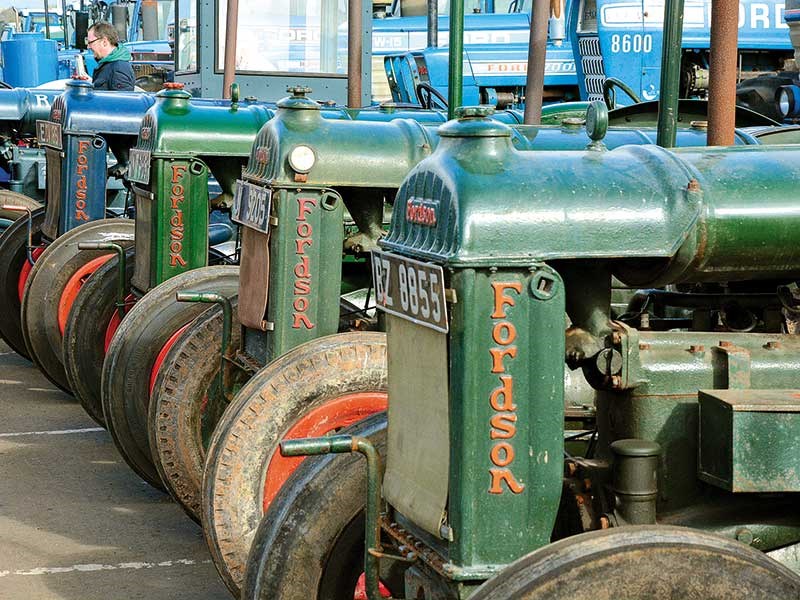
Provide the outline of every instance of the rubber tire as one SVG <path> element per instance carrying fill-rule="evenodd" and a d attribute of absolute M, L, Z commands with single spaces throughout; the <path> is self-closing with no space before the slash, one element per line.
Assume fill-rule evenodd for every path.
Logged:
<path fill-rule="evenodd" d="M 159 474 L 169 493 L 193 521 L 200 522 L 202 481 L 206 450 L 202 436 L 202 403 L 219 374 L 222 332 L 222 308 L 215 305 L 199 316 L 176 342 L 167 355 L 159 372 L 149 405 L 149 443 Z M 241 327 L 238 322 L 238 295 L 231 299 L 233 311 L 231 338 L 232 348 L 241 347 Z M 227 406 L 226 402 L 219 410 L 219 416 Z"/>
<path fill-rule="evenodd" d="M 75 396 L 90 417 L 105 428 L 101 397 L 101 386 L 103 363 L 105 356 L 105 338 L 108 326 L 116 310 L 119 272 L 119 258 L 115 255 L 93 273 L 85 283 L 76 297 L 68 317 L 63 337 L 62 353 L 67 381 Z M 134 269 L 134 247 L 126 250 L 126 289 L 130 289 L 130 283 Z"/>
<path fill-rule="evenodd" d="M 238 266 L 219 266 L 190 271 L 176 276 L 154 288 L 135 304 L 121 324 L 110 345 L 103 365 L 102 384 L 102 399 L 104 419 L 117 448 L 130 467 L 143 479 L 158 489 L 164 489 L 150 451 L 148 428 L 148 411 L 150 399 L 150 375 L 157 356 L 169 338 L 178 330 L 208 309 L 208 305 L 199 303 L 179 303 L 174 299 L 177 291 L 215 291 L 230 297 L 238 292 Z"/>
<path fill-rule="evenodd" d="M 27 259 L 27 220 L 17 219 L 0 237 L 0 310 L 2 314 L 0 321 L 0 337 L 16 352 L 27 359 L 31 359 L 25 343 L 21 323 L 21 305 L 18 289 L 19 277 L 24 263 Z M 44 222 L 45 214 L 45 208 L 40 208 L 33 212 L 32 221 L 32 238 L 34 246 L 42 243 L 41 228 Z"/>
<path fill-rule="evenodd" d="M 241 598 L 249 600 L 353 600 L 357 580 L 364 570 L 364 517 L 367 494 L 367 472 L 365 459 L 358 453 L 335 454 L 307 459 L 294 473 L 281 490 L 257 529 L 249 555 Z M 386 413 L 378 413 L 346 429 L 342 433 L 369 438 L 381 455 L 385 455 L 386 441 Z"/>
<path fill-rule="evenodd" d="M 478 589 L 469 600 L 603 600 L 613 598 L 623 600 L 649 600 L 655 598 L 679 598 L 683 600 L 726 600 L 734 598 L 781 600 L 800 597 L 800 578 L 781 564 L 753 548 L 736 541 L 688 528 L 668 526 L 631 526 L 591 532 L 567 538 L 549 545 L 518 560 Z"/>
<path fill-rule="evenodd" d="M 304 412 L 349 393 L 387 391 L 386 335 L 378 332 L 352 332 L 323 337 L 301 345 L 273 361 L 257 373 L 240 391 L 218 424 L 209 448 L 203 481 L 202 516 L 204 533 L 215 564 L 223 580 L 233 594 L 238 596 L 252 539 L 263 514 L 262 502 L 265 473 L 280 440 Z"/>
<path fill-rule="evenodd" d="M 126 247 L 133 244 L 134 224 L 133 220 L 117 219 L 104 219 L 84 224 L 64 234 L 47 247 L 33 266 L 27 281 L 21 307 L 22 332 L 31 358 L 48 380 L 63 390 L 71 392 L 63 364 L 62 347 L 63 341 L 58 321 L 58 309 L 65 287 L 74 274 L 87 263 L 96 258 L 114 252 L 106 250 L 80 250 L 77 245 L 84 242 L 111 241 Z"/>
<path fill-rule="evenodd" d="M 12 205 L 24 207 L 30 209 L 32 212 L 43 207 L 42 203 L 26 195 L 6 189 L 0 189 L 0 218 L 2 218 L 14 221 L 27 216 L 27 212 L 9 210 L 3 209 L 2 206 L 7 205 Z"/>

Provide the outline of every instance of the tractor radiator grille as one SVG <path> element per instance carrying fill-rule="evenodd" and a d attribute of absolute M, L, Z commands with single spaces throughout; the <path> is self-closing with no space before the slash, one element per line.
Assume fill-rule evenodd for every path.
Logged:
<path fill-rule="evenodd" d="M 59 224 L 61 201 L 62 160 L 60 151 L 50 148 L 45 148 L 46 164 L 46 202 L 45 219 L 42 228 L 42 232 L 47 239 L 54 240 L 58 237 L 59 231 Z"/>
<path fill-rule="evenodd" d="M 603 100 L 603 84 L 606 78 L 604 71 L 600 41 L 598 36 L 588 36 L 579 38 L 579 50 L 582 68 L 585 80 L 585 85 L 589 101 L 598 100 Z"/>

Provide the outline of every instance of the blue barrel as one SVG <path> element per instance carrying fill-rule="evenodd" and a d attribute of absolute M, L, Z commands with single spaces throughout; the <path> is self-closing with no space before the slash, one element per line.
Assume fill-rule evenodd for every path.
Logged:
<path fill-rule="evenodd" d="M 56 40 L 47 40 L 41 32 L 31 33 L 15 33 L 12 39 L 0 42 L 0 52 L 2 56 L 4 81 L 14 87 L 32 87 L 58 79 L 58 49 Z"/>

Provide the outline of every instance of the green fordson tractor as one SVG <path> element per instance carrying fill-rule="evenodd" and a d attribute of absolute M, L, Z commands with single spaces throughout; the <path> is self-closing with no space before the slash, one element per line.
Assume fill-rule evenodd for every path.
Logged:
<path fill-rule="evenodd" d="M 264 126 L 255 141 L 234 202 L 233 217 L 242 224 L 239 296 L 226 301 L 227 293 L 212 294 L 213 286 L 182 288 L 181 300 L 218 303 L 222 306 L 205 313 L 177 336 L 161 362 L 148 395 L 116 394 L 120 414 L 134 415 L 134 403 L 147 401 L 148 421 L 127 417 L 127 428 L 149 432 L 149 464 L 142 462 L 138 468 L 155 470 L 172 495 L 194 519 L 201 519 L 216 565 L 231 590 L 238 594 L 251 537 L 260 518 L 300 460 L 282 458 L 275 452 L 280 439 L 333 432 L 385 407 L 384 335 L 369 308 L 369 265 L 364 256 L 383 235 L 384 214 L 407 172 L 436 148 L 440 139 L 435 126 L 403 117 L 384 123 L 330 119 L 300 88 L 280 103 L 274 118 Z M 594 143 L 574 117 L 557 118 L 557 107 L 544 116 L 563 124 L 523 127 L 516 112 L 493 115 L 496 122 L 512 123 L 512 145 L 521 151 L 570 149 L 579 151 Z M 604 139 L 605 146 L 655 143 L 655 131 L 615 125 Z M 700 128 L 681 128 L 677 137 L 679 145 L 705 145 L 706 131 Z M 301 384 L 334 375 L 340 383 L 311 398 Z M 154 312 L 182 310 L 174 303 L 130 313 L 142 329 Z M 133 381 L 117 363 L 117 373 L 106 370 L 111 381 Z M 364 389 L 343 395 L 338 390 L 350 378 Z M 165 322 L 158 340 L 173 340 L 174 325 Z M 160 295 L 162 304 L 174 299 L 176 280 Z M 758 143 L 750 134 L 740 130 L 736 143 Z M 411 115 L 391 110 L 385 118 Z M 352 347 L 364 356 L 353 361 Z"/>
<path fill-rule="evenodd" d="M 66 318 L 62 348 L 65 372 L 71 388 L 89 414 L 98 422 L 106 424 L 101 399 L 101 380 L 104 358 L 125 315 L 146 293 L 169 279 L 208 265 L 234 264 L 236 250 L 222 246 L 235 237 L 235 230 L 227 215 L 232 202 L 233 185 L 247 159 L 255 135 L 274 112 L 269 106 L 250 99 L 240 102 L 235 88 L 232 100 L 193 100 L 180 84 L 168 84 L 155 98 L 155 103 L 141 119 L 138 140 L 131 150 L 127 178 L 130 183 L 135 211 L 135 242 L 127 252 L 99 237 L 84 236 L 80 246 L 112 253 L 112 257 L 86 281 L 76 295 Z M 234 267 L 214 267 L 228 272 Z"/>
<path fill-rule="evenodd" d="M 412 169 L 396 196 L 390 231 L 372 255 L 375 299 L 386 319 L 387 341 L 372 362 L 388 395 L 388 418 L 376 416 L 344 435 L 282 442 L 282 456 L 331 454 L 300 466 L 275 497 L 254 538 L 242 598 L 351 598 L 362 572 L 369 599 L 394 598 L 791 598 L 800 597 L 796 505 L 800 420 L 797 329 L 800 240 L 793 219 L 800 150 L 793 146 L 665 149 L 654 146 L 601 147 L 575 152 L 521 152 L 514 147 L 512 130 L 469 109 L 439 130 L 440 142 L 431 155 Z M 312 398 L 334 390 L 341 396 L 365 392 L 358 381 L 343 382 L 337 371 L 317 380 L 309 376 L 316 359 L 301 346 L 274 379 Z M 594 402 L 580 429 L 567 429 L 574 392 L 565 385 L 565 371 L 594 388 Z M 640 291 L 622 316 L 611 315 L 612 278 Z M 368 365 L 363 342 L 350 343 L 349 361 Z M 589 123 L 590 137 L 602 143 L 605 123 L 595 116 Z"/>

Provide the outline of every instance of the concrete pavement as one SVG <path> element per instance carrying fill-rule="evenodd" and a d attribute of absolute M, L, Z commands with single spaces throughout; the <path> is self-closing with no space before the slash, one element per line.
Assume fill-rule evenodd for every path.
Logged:
<path fill-rule="evenodd" d="M 198 525 L 189 520 L 177 505 L 137 477 L 119 456 L 109 435 L 89 418 L 74 399 L 53 387 L 33 366 L 0 342 L 0 600 L 223 600 L 231 598 L 216 573 Z"/>

